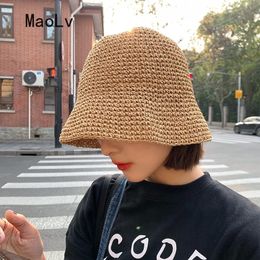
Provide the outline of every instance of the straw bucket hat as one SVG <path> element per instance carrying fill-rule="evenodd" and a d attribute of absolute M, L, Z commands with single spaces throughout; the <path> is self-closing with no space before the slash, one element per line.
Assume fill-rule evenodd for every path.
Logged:
<path fill-rule="evenodd" d="M 85 62 L 80 79 L 76 104 L 63 128 L 60 138 L 62 143 L 81 147 L 100 148 L 96 139 L 114 139 L 132 142 L 141 141 L 159 143 L 173 146 L 200 143 L 211 140 L 211 136 L 206 122 L 196 102 L 189 74 L 186 60 L 180 48 L 170 39 L 151 29 L 139 27 L 127 32 L 104 37 L 94 45 Z"/>

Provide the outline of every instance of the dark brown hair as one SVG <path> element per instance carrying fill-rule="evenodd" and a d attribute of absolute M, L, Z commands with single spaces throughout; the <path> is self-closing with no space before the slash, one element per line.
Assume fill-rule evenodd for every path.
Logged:
<path fill-rule="evenodd" d="M 197 144 L 196 144 L 177 146 L 173 146 L 168 156 L 165 161 L 164 167 L 168 169 L 183 170 L 189 170 L 193 168 L 195 166 L 199 164 L 199 160 L 202 158 L 203 154 L 203 148 L 201 143 Z"/>

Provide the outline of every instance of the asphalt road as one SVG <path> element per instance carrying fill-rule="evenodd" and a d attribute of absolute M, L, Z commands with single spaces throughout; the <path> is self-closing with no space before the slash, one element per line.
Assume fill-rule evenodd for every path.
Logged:
<path fill-rule="evenodd" d="M 54 156 L 50 157 L 36 156 L 0 157 L 0 213 L 2 216 L 6 209 L 10 208 L 29 217 L 32 222 L 39 228 L 44 241 L 47 259 L 56 260 L 63 260 L 64 241 L 66 229 L 81 198 L 93 180 L 105 173 L 114 172 L 118 172 L 107 158 L 97 155 L 84 157 L 77 155 L 75 156 Z M 260 206 L 260 171 L 259 167 L 260 151 L 260 138 L 255 136 L 235 135 L 231 131 L 217 130 L 213 130 L 213 141 L 204 145 L 205 150 L 205 154 L 201 164 L 204 170 L 209 172 L 214 178 L 247 197 Z"/>

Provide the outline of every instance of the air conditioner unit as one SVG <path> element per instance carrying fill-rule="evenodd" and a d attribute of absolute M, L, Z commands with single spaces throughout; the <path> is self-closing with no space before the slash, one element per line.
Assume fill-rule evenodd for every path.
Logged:
<path fill-rule="evenodd" d="M 34 87 L 44 87 L 44 73 L 43 71 L 27 70 L 23 70 L 22 73 L 22 84 L 23 86 Z"/>

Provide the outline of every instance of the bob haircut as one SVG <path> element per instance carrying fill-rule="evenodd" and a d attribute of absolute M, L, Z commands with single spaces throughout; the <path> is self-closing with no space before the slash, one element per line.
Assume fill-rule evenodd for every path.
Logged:
<path fill-rule="evenodd" d="M 203 155 L 204 151 L 201 143 L 197 144 L 196 144 L 177 146 L 173 146 L 168 156 L 165 161 L 164 165 L 167 169 L 184 170 L 189 170 L 193 168 L 195 166 L 199 164 L 199 162 Z"/>

